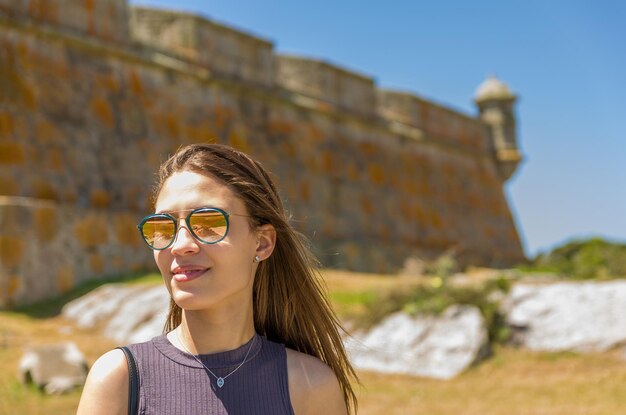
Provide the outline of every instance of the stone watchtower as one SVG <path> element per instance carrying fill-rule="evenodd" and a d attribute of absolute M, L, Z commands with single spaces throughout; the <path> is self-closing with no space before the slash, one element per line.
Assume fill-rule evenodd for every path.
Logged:
<path fill-rule="evenodd" d="M 508 86 L 494 76 L 489 76 L 478 88 L 475 95 L 475 102 L 479 108 L 480 118 L 489 128 L 496 159 L 498 163 L 498 171 L 503 181 L 507 180 L 513 175 L 522 159 L 517 145 L 516 122 L 514 111 L 514 106 L 517 96 L 511 92 Z"/>

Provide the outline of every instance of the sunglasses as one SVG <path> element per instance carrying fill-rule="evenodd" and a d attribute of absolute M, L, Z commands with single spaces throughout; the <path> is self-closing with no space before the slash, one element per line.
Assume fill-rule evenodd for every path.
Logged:
<path fill-rule="evenodd" d="M 230 214 L 219 208 L 206 207 L 202 207 L 193 210 L 184 218 L 188 229 L 195 239 L 204 244 L 214 244 L 220 242 L 226 237 L 229 227 L 229 218 Z M 168 213 L 149 214 L 139 223 L 138 228 L 145 243 L 153 250 L 163 250 L 169 248 L 175 241 L 179 228 L 179 220 Z"/>

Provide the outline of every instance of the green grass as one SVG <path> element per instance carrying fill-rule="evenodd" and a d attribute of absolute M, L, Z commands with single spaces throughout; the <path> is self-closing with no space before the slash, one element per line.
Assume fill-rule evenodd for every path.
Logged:
<path fill-rule="evenodd" d="M 434 380 L 416 377 L 359 372 L 362 385 L 359 389 L 360 415 L 434 414 L 439 415 L 514 415 L 518 414 L 565 415 L 617 415 L 626 407 L 626 364 L 617 351 L 599 354 L 584 355 L 571 352 L 537 353 L 495 344 L 493 356 L 449 381 Z M 157 274 L 141 274 L 85 284 L 66 294 L 62 298 L 12 311 L 0 311 L 0 415 L 67 415 L 75 413 L 81 391 L 77 390 L 63 396 L 46 396 L 36 388 L 23 386 L 17 378 L 17 365 L 25 345 L 63 340 L 73 340 L 85 354 L 90 364 L 103 353 L 115 346 L 114 342 L 105 338 L 98 332 L 73 328 L 71 334 L 61 334 L 70 323 L 57 314 L 61 304 L 110 281 L 128 284 L 158 284 L 161 280 Z M 324 273 L 331 301 L 340 313 L 364 313 L 392 292 L 411 293 L 414 302 L 437 288 L 431 285 L 419 295 L 413 292 L 422 285 L 411 279 L 330 272 Z M 451 295 L 449 286 L 434 292 L 441 297 L 458 295 L 469 301 L 477 294 L 471 290 Z M 422 307 L 433 312 L 440 310 L 448 300 L 435 301 Z"/>

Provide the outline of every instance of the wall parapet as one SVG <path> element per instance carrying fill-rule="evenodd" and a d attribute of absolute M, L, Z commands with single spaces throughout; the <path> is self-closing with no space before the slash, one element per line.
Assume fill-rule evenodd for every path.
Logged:
<path fill-rule="evenodd" d="M 491 151 L 491 146 L 486 125 L 479 119 L 471 117 L 462 113 L 425 99 L 411 93 L 377 89 L 378 114 L 385 119 L 394 122 L 399 122 L 419 129 L 428 137 L 446 143 L 485 153 Z"/>
<path fill-rule="evenodd" d="M 0 0 L 0 14 L 4 14 L 13 19 L 31 19 L 39 24 L 49 25 L 61 30 L 99 38 L 106 41 L 121 44 L 129 43 L 128 18 L 128 8 L 126 0 L 99 0 L 95 1 L 75 0 Z"/>
<path fill-rule="evenodd" d="M 250 82 L 265 86 L 271 86 L 273 82 L 273 43 L 192 14 L 150 8 L 130 7 L 130 30 L 133 40 L 145 45 L 166 51 L 215 72 L 218 76 Z"/>
<path fill-rule="evenodd" d="M 313 98 L 332 106 L 333 110 L 342 111 L 347 111 L 370 117 L 375 116 L 376 112 L 376 93 L 373 79 L 328 63 L 323 61 L 287 55 L 276 55 L 276 66 L 275 81 L 277 85 L 287 90 Z"/>

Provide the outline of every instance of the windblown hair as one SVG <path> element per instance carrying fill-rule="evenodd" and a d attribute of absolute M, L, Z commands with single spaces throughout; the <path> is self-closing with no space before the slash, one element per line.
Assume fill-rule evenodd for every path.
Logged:
<path fill-rule="evenodd" d="M 193 144 L 181 148 L 160 167 L 154 195 L 156 199 L 164 183 L 172 174 L 182 171 L 191 171 L 216 178 L 228 186 L 244 203 L 250 216 L 250 226 L 255 228 L 264 224 L 272 224 L 276 231 L 276 243 L 272 255 L 258 265 L 253 287 L 254 326 L 256 331 L 270 340 L 281 343 L 290 348 L 319 358 L 331 368 L 337 377 L 350 413 L 356 413 L 357 401 L 355 393 L 350 383 L 350 378 L 358 379 L 348 359 L 339 331 L 343 329 L 324 294 L 318 270 L 318 263 L 305 243 L 306 239 L 291 226 L 278 192 L 271 178 L 262 165 L 245 154 L 228 146 L 217 144 Z M 182 309 L 170 298 L 169 314 L 165 325 L 165 332 L 173 330 L 181 323 Z"/>

